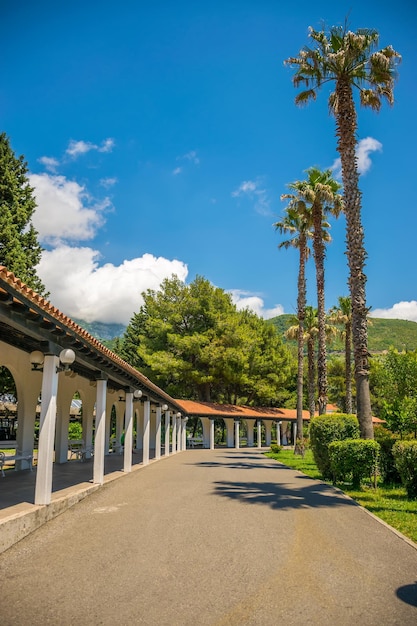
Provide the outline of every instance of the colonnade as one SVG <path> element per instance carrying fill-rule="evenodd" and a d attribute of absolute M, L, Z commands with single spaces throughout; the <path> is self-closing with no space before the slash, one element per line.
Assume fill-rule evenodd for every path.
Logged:
<path fill-rule="evenodd" d="M 236 419 L 221 416 L 226 426 L 226 444 L 228 448 L 232 448 L 239 449 L 241 440 L 240 431 L 240 421 L 246 422 L 247 438 L 247 447 L 255 447 L 255 438 L 254 436 L 256 424 L 256 447 L 262 448 L 262 425 L 264 426 L 265 432 L 265 446 L 268 447 L 272 444 L 272 426 L 276 422 L 276 439 L 277 445 L 281 445 L 281 421 L 276 421 L 269 419 L 244 418 Z M 215 438 L 214 418 L 200 417 L 203 430 L 203 447 L 211 449 L 214 449 L 214 436 Z M 296 441 L 296 423 L 292 424 L 292 433 L 293 441 Z"/>

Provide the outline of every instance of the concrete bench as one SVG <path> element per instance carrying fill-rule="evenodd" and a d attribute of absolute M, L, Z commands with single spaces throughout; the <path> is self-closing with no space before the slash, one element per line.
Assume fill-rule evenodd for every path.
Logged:
<path fill-rule="evenodd" d="M 6 455 L 4 452 L 0 452 L 0 468 L 2 477 L 5 477 L 4 469 L 4 465 L 6 465 L 18 461 L 27 461 L 28 465 L 31 472 L 33 469 L 33 453 L 27 453 L 16 450 L 16 453 L 13 455 Z"/>

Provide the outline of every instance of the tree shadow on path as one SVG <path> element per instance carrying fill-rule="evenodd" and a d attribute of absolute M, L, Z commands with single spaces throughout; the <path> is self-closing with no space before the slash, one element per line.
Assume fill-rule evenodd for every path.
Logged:
<path fill-rule="evenodd" d="M 285 483 L 265 482 L 243 482 L 221 481 L 215 482 L 214 494 L 221 497 L 237 500 L 244 504 L 266 505 L 274 509 L 295 509 L 342 506 L 359 506 L 355 502 L 331 486 L 324 483 L 309 481 L 307 485 L 303 484 L 303 476 L 296 476 L 300 481 L 300 487 Z"/>

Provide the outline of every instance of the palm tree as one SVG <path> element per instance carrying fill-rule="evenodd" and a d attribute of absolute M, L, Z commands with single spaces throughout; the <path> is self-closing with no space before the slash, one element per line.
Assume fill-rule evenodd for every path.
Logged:
<path fill-rule="evenodd" d="M 317 310 L 311 306 L 305 306 L 305 313 L 303 335 L 303 341 L 307 344 L 308 382 L 308 407 L 311 418 L 315 415 L 315 345 L 318 334 L 318 325 Z M 285 335 L 287 339 L 295 339 L 300 340 L 300 327 L 296 324 L 294 324 L 287 329 Z"/>
<path fill-rule="evenodd" d="M 343 207 L 342 197 L 338 192 L 342 186 L 333 178 L 331 170 L 322 171 L 315 167 L 307 169 L 307 179 L 302 181 L 296 181 L 288 186 L 293 191 L 295 195 L 287 194 L 288 198 L 302 198 L 310 208 L 313 233 L 313 251 L 316 273 L 318 320 L 318 359 L 317 363 L 318 385 L 318 402 L 319 414 L 326 413 L 327 395 L 327 369 L 326 336 L 325 282 L 324 272 L 325 244 L 331 240 L 328 230 L 330 224 L 326 221 L 328 214 L 338 217 Z"/>
<path fill-rule="evenodd" d="M 336 119 L 337 148 L 340 155 L 343 181 L 347 236 L 347 253 L 349 269 L 349 284 L 352 307 L 352 329 L 357 397 L 357 412 L 362 438 L 373 438 L 373 431 L 369 384 L 369 368 L 367 338 L 366 279 L 364 268 L 366 256 L 361 218 L 361 195 L 358 182 L 359 176 L 356 152 L 357 116 L 353 94 L 354 88 L 359 89 L 360 105 L 379 111 L 384 100 L 393 105 L 393 91 L 397 63 L 401 57 L 390 45 L 378 51 L 379 35 L 376 30 L 360 29 L 356 32 L 349 31 L 346 24 L 342 27 L 332 27 L 328 35 L 324 30 L 317 31 L 310 27 L 309 37 L 314 41 L 315 48 L 304 47 L 297 57 L 288 58 L 285 62 L 296 70 L 293 79 L 295 88 L 301 85 L 306 88 L 298 93 L 295 100 L 300 105 L 316 99 L 318 90 L 324 84 L 334 80 L 336 88 L 329 98 L 329 106 Z"/>
<path fill-rule="evenodd" d="M 297 431 L 298 437 L 302 442 L 303 438 L 303 382 L 304 336 L 304 323 L 306 300 L 306 285 L 305 270 L 306 262 L 310 253 L 308 242 L 312 235 L 310 228 L 310 220 L 307 208 L 303 201 L 293 198 L 289 203 L 286 209 L 286 213 L 282 221 L 274 223 L 274 227 L 282 233 L 288 233 L 290 238 L 280 243 L 278 248 L 295 248 L 299 250 L 299 259 L 297 303 L 298 355 L 297 386 Z"/>
<path fill-rule="evenodd" d="M 346 387 L 345 406 L 346 413 L 352 413 L 352 388 L 351 365 L 351 346 L 352 324 L 352 316 L 351 299 L 347 296 L 340 296 L 338 299 L 338 306 L 334 306 L 329 312 L 329 321 L 334 324 L 343 327 L 341 334 L 344 339 L 345 347 L 345 383 Z"/>

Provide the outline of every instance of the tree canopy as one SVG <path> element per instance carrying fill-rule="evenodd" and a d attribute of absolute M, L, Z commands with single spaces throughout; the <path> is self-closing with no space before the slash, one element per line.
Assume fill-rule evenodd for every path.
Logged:
<path fill-rule="evenodd" d="M 293 382 L 291 378 L 294 361 L 274 327 L 249 310 L 238 311 L 229 294 L 213 285 L 203 277 L 198 277 L 187 286 L 175 276 L 164 280 L 159 291 L 149 290 L 142 294 L 144 302 L 138 313 L 133 316 L 124 336 L 120 353 L 123 358 L 139 369 L 172 395 L 183 398 L 232 403 L 275 406 L 282 405 L 289 395 L 287 389 Z"/>
<path fill-rule="evenodd" d="M 16 157 L 12 149 L 8 138 L 5 133 L 0 133 L 0 264 L 5 266 L 30 287 L 39 293 L 45 295 L 45 288 L 35 270 L 41 258 L 42 249 L 38 242 L 37 233 L 31 221 L 36 205 L 33 193 L 33 188 L 29 185 L 27 164 L 22 156 Z"/>

